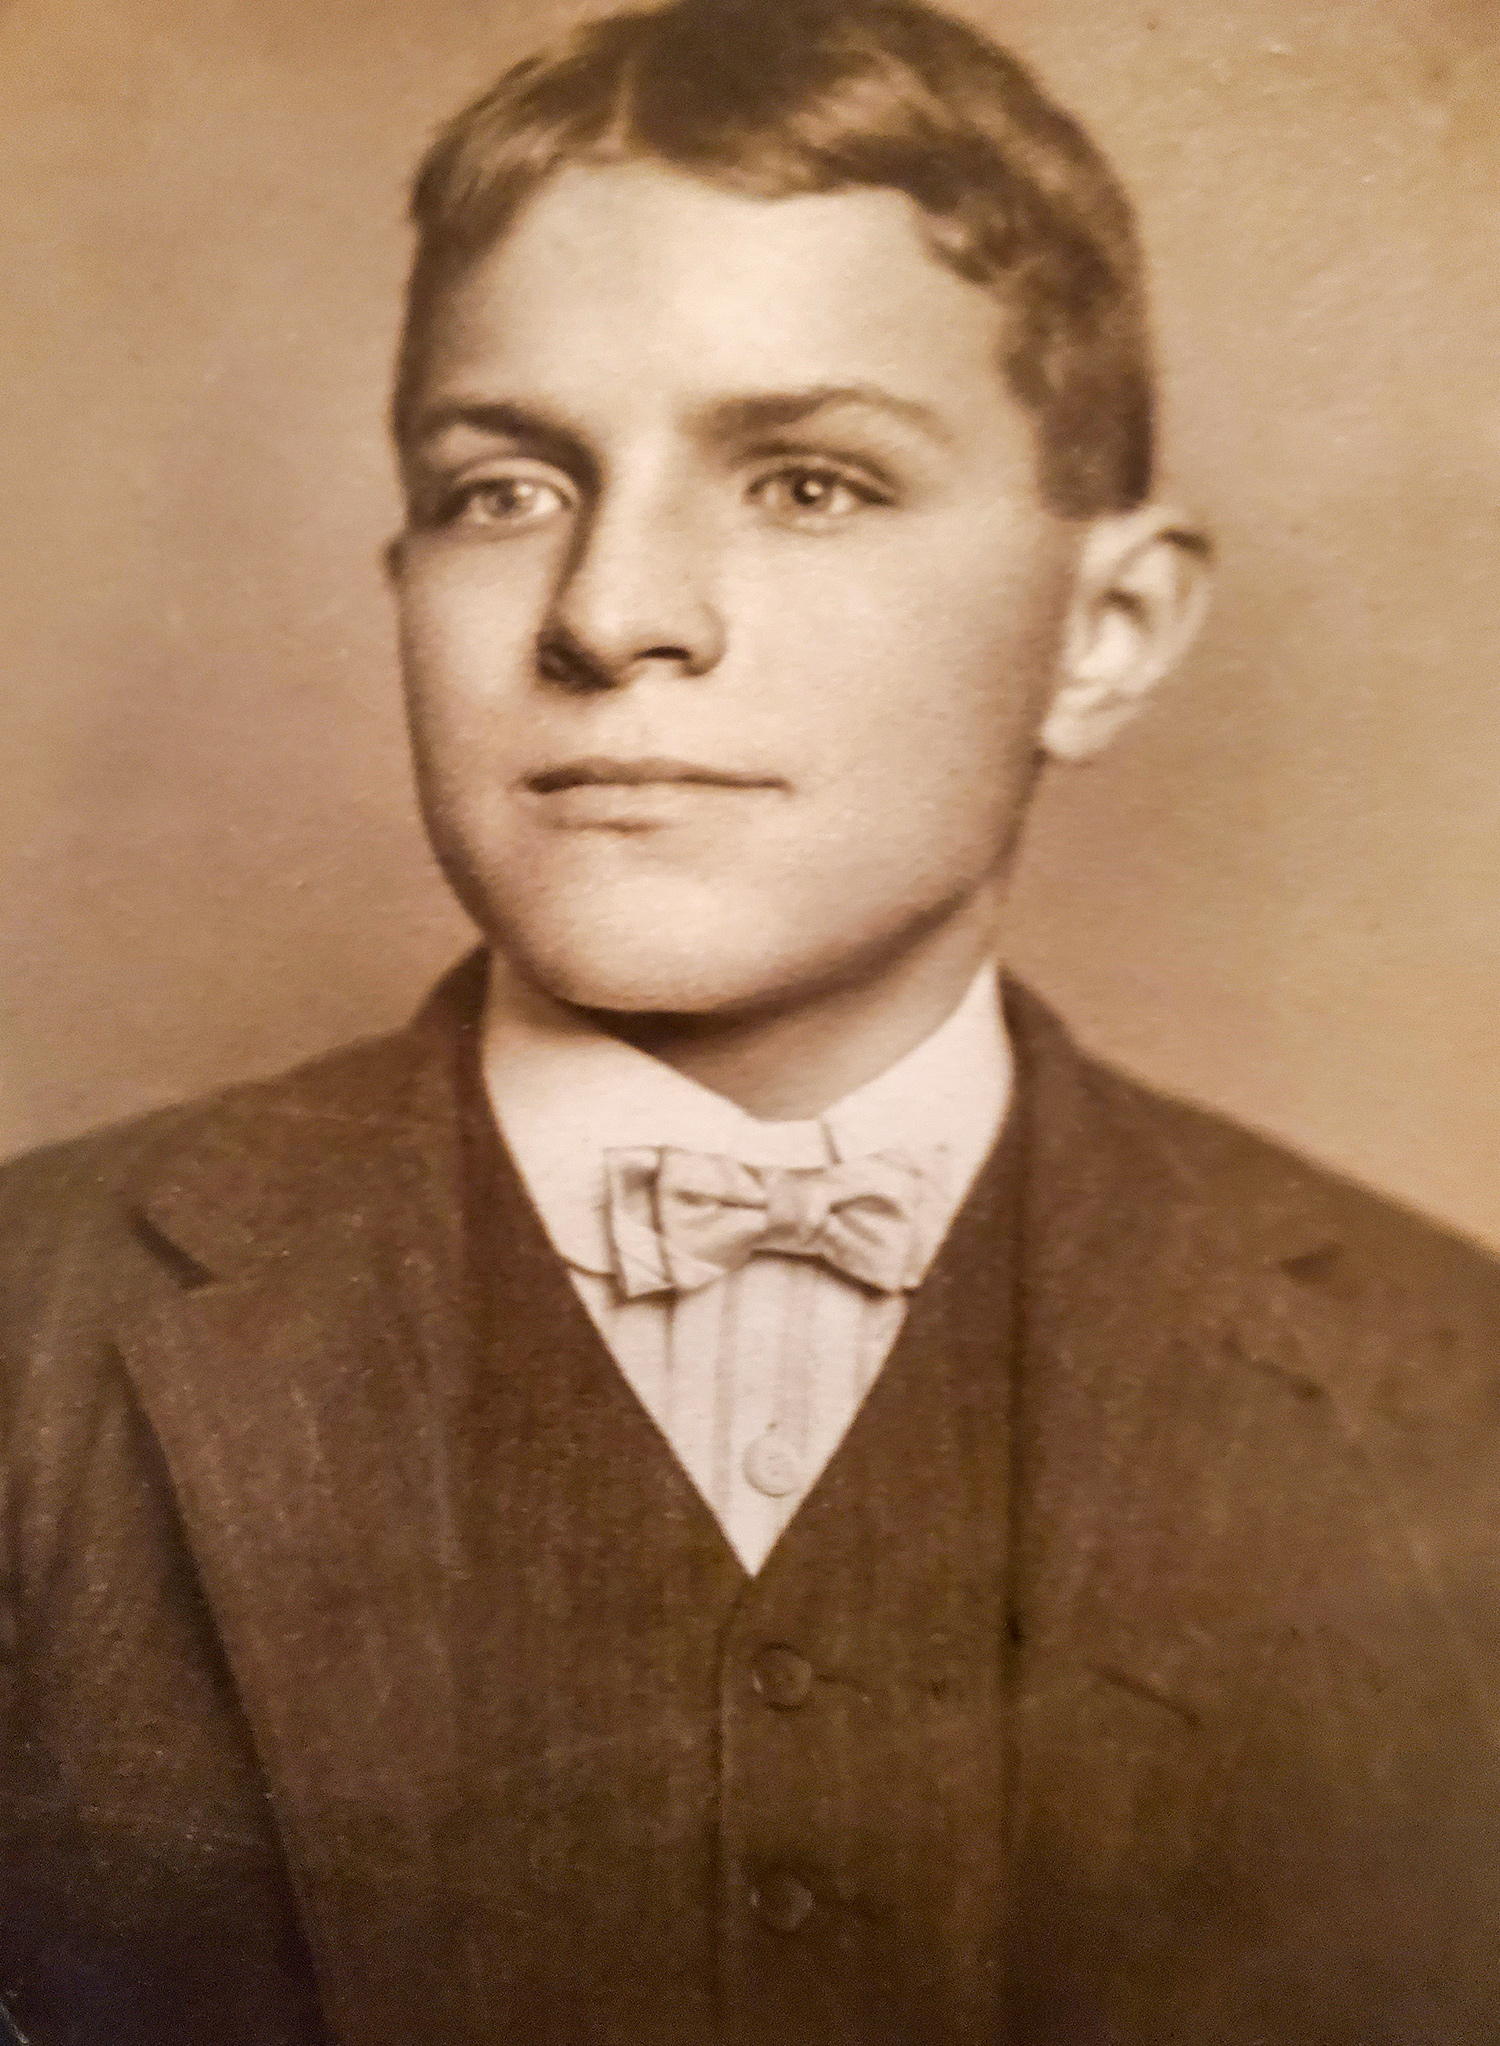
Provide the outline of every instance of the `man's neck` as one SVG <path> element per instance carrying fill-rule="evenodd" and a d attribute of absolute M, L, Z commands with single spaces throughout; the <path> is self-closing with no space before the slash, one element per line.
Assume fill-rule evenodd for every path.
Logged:
<path fill-rule="evenodd" d="M 592 1021 L 763 1121 L 811 1119 L 887 1070 L 941 1026 L 960 1003 L 981 966 L 996 953 L 998 916 L 983 912 L 950 922 L 871 971 L 756 1010 L 708 1015 L 591 1013 Z"/>

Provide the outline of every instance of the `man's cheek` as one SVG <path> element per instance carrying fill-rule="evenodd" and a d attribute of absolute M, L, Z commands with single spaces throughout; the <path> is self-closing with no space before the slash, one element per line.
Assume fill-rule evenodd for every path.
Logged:
<path fill-rule="evenodd" d="M 519 710 L 500 650 L 469 646 L 460 652 L 450 647 L 408 666 L 408 688 L 411 718 L 419 743 L 443 754 L 450 773 L 484 782 L 496 771 L 497 757 L 518 726 Z"/>

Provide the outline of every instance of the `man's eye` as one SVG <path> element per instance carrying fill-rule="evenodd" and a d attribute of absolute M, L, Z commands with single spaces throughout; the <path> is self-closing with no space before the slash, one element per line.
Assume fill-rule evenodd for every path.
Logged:
<path fill-rule="evenodd" d="M 478 528 L 533 526 L 570 510 L 572 499 L 561 484 L 538 476 L 512 475 L 480 479 L 455 487 L 442 503 L 442 522 L 448 526 Z"/>
<path fill-rule="evenodd" d="M 842 470 L 810 464 L 785 466 L 755 483 L 752 497 L 775 517 L 803 524 L 838 521 L 868 506 L 888 501 L 875 484 L 852 477 Z"/>

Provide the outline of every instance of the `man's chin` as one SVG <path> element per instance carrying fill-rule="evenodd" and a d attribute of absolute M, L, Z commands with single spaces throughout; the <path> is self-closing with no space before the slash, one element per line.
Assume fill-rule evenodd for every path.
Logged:
<path fill-rule="evenodd" d="M 731 1015 L 775 1003 L 782 990 L 782 977 L 764 959 L 726 958 L 710 945 L 665 944 L 657 937 L 612 933 L 609 941 L 582 945 L 558 944 L 554 933 L 541 943 L 529 943 L 513 932 L 498 939 L 498 947 L 522 979 L 557 1002 L 599 1015 Z"/>

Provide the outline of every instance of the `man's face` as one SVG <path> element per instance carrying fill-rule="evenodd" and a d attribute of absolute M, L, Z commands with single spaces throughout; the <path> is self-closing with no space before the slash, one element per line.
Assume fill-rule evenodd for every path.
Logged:
<path fill-rule="evenodd" d="M 422 800 L 439 854 L 472 914 L 536 982 L 568 1002 L 615 1011 L 751 1012 L 848 986 L 946 931 L 979 958 L 993 937 L 1000 874 L 1025 800 L 1069 595 L 1077 536 L 1038 499 L 1034 427 L 998 372 L 1001 309 L 926 252 L 910 202 L 874 189 L 760 202 L 649 164 L 568 168 L 540 191 L 502 242 L 449 290 L 434 319 L 405 457 L 413 513 L 395 574 Z"/>

